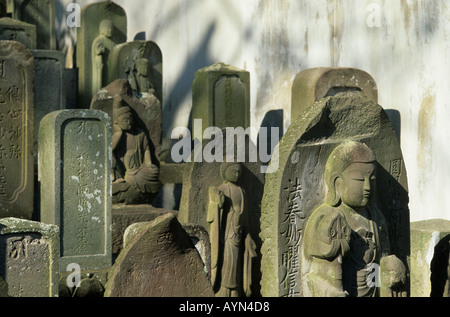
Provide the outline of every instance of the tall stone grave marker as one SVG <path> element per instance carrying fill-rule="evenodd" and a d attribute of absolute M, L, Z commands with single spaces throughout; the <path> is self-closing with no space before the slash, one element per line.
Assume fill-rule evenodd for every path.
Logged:
<path fill-rule="evenodd" d="M 13 19 L 19 20 L 36 26 L 37 36 L 37 49 L 56 50 L 55 16 L 55 1 L 45 0 L 7 0 L 7 12 L 11 14 Z"/>
<path fill-rule="evenodd" d="M 142 94 L 154 94 L 161 104 L 163 103 L 162 98 L 162 84 L 163 64 L 161 51 L 157 44 L 151 41 L 133 41 L 128 43 L 119 44 L 115 47 L 110 57 L 111 61 L 111 70 L 110 68 L 108 83 L 120 78 L 128 79 L 132 88 L 142 96 Z"/>
<path fill-rule="evenodd" d="M 79 80 L 78 84 L 79 94 L 79 103 L 81 108 L 88 108 L 93 97 L 100 89 L 109 84 L 108 79 L 108 72 L 110 68 L 110 57 L 115 45 L 126 42 L 127 34 L 127 19 L 126 14 L 123 8 L 111 1 L 103 1 L 95 3 L 89 4 L 82 8 L 81 15 L 81 27 L 77 28 L 77 50 L 76 55 Z"/>
<path fill-rule="evenodd" d="M 352 229 L 350 238 L 361 237 L 362 245 L 366 245 L 370 239 L 374 239 L 376 256 L 392 256 L 384 263 L 403 271 L 408 266 L 410 252 L 409 231 L 409 214 L 406 170 L 396 134 L 382 107 L 357 89 L 346 89 L 345 78 L 340 78 L 338 83 L 328 82 L 329 87 L 341 87 L 331 94 L 328 88 L 322 94 L 308 100 L 303 93 L 308 91 L 307 87 L 314 87 L 323 80 L 320 74 L 327 74 L 327 78 L 333 78 L 338 74 L 342 74 L 340 69 L 320 69 L 319 73 L 308 71 L 299 74 L 293 87 L 293 102 L 305 102 L 301 111 L 278 145 L 279 157 L 272 157 L 272 164 L 276 161 L 279 171 L 266 175 L 261 214 L 262 262 L 262 280 L 261 284 L 263 296 L 317 296 L 321 291 L 323 296 L 345 296 L 345 290 L 349 296 L 360 296 L 363 292 L 347 289 L 333 294 L 330 287 L 319 288 L 317 292 L 308 288 L 306 274 L 315 272 L 320 275 L 319 271 L 312 271 L 310 259 L 305 257 L 305 249 L 324 240 L 324 249 L 332 240 L 321 239 L 320 232 L 325 232 L 338 237 L 342 243 L 342 252 L 346 251 L 348 228 Z M 370 230 L 355 230 L 355 226 L 366 226 L 345 216 L 329 222 L 324 221 L 338 212 L 330 206 L 330 213 L 324 213 L 323 218 L 314 216 L 312 233 L 317 238 L 305 237 L 305 228 L 312 213 L 328 199 L 327 192 L 333 192 L 325 183 L 327 162 L 333 150 L 342 144 L 351 141 L 357 141 L 366 145 L 373 151 L 376 162 L 372 159 L 370 164 L 376 165 L 376 188 L 371 189 L 371 196 L 377 207 L 369 206 L 381 211 L 376 217 L 385 220 L 378 222 L 369 211 L 368 222 L 374 224 L 372 231 L 381 233 L 375 237 Z M 406 275 L 402 285 L 393 292 L 402 295 L 408 293 L 409 279 Z M 336 272 L 328 268 L 322 272 L 335 272 L 337 280 L 343 274 L 339 266 L 339 254 L 331 263 L 337 265 Z M 347 69 L 345 72 L 351 86 L 353 76 L 358 77 L 361 71 Z M 369 79 L 372 87 L 367 89 L 374 95 L 376 88 L 373 79 Z M 358 282 L 364 283 L 365 279 L 361 278 Z M 380 265 L 377 259 L 373 265 Z M 350 240 L 351 245 L 357 240 Z M 389 237 L 380 241 L 381 237 Z"/>
<path fill-rule="evenodd" d="M 195 74 L 192 90 L 193 97 L 192 119 L 202 119 L 202 132 L 208 127 L 217 127 L 221 129 L 228 127 L 242 127 L 245 129 L 250 126 L 250 76 L 249 72 L 234 67 L 223 63 L 217 63 L 208 67 L 198 70 Z"/>
<path fill-rule="evenodd" d="M 0 219 L 0 277 L 4 279 L 8 285 L 8 295 L 14 297 L 53 297 L 58 296 L 59 248 L 59 228 L 54 225 L 49 225 L 38 222 L 10 217 Z"/>
<path fill-rule="evenodd" d="M 37 44 L 36 35 L 36 26 L 28 23 L 6 17 L 4 18 L 0 18 L 0 40 L 8 40 L 20 42 L 24 45 L 29 49 L 36 49 L 36 42 Z"/>
<path fill-rule="evenodd" d="M 6 217 L 10 216 L 31 219 L 33 211 L 34 183 L 33 179 L 34 171 L 34 165 L 32 153 L 34 138 L 33 132 L 34 120 L 33 92 L 34 58 L 23 44 L 13 41 L 0 41 L 0 102 L 1 106 L 0 111 L 0 217 Z"/>
<path fill-rule="evenodd" d="M 65 58 L 63 52 L 52 50 L 30 50 L 34 57 L 35 63 L 34 99 L 34 107 L 35 111 L 34 118 L 34 135 L 38 136 L 40 122 L 45 115 L 54 111 L 66 109 L 66 101 L 64 81 Z M 35 147 L 36 156 L 37 158 L 37 137 L 35 143 L 36 149 Z"/>
<path fill-rule="evenodd" d="M 69 263 L 76 263 L 84 270 L 94 270 L 109 267 L 112 261 L 111 252 L 111 121 L 109 116 L 102 111 L 90 110 L 63 110 L 50 113 L 42 119 L 39 134 L 39 179 L 41 183 L 41 222 L 58 225 L 61 229 L 60 271 L 64 273 Z"/>

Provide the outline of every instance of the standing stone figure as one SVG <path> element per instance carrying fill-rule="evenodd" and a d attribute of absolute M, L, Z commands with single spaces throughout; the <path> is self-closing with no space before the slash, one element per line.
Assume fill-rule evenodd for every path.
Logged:
<path fill-rule="evenodd" d="M 256 258 L 256 245 L 249 233 L 248 214 L 246 210 L 245 193 L 241 187 L 237 184 L 241 171 L 241 165 L 238 163 L 227 163 L 222 163 L 220 173 L 224 182 L 217 187 L 213 186 L 209 188 L 209 202 L 207 220 L 210 225 L 211 259 L 211 280 L 216 296 L 223 297 L 232 297 L 251 296 L 252 258 Z"/>
<path fill-rule="evenodd" d="M 153 94 L 155 93 L 154 84 L 153 86 L 151 75 L 149 71 L 149 60 L 143 57 L 139 57 L 135 62 L 133 66 L 125 65 L 125 71 L 128 75 L 128 79 L 132 88 L 136 91 L 140 93 L 144 93 Z"/>
<path fill-rule="evenodd" d="M 113 161 L 112 165 L 113 173 L 112 177 L 113 179 L 113 203 L 125 203 L 130 204 L 151 202 L 155 195 L 159 190 L 160 184 L 159 179 L 159 168 L 152 161 L 152 156 L 149 145 L 149 140 L 145 132 L 135 127 L 133 111 L 121 98 L 115 98 L 113 107 L 114 117 L 114 123 L 119 129 L 112 137 L 112 141 Z"/>
<path fill-rule="evenodd" d="M 113 23 L 110 19 L 106 19 L 101 21 L 99 29 L 100 35 L 93 41 L 92 48 L 92 91 L 95 93 L 101 89 L 106 84 L 107 78 L 107 65 L 108 59 L 110 52 L 114 49 L 115 43 L 112 38 L 113 32 Z"/>
<path fill-rule="evenodd" d="M 304 293 L 315 297 L 332 296 L 344 296 L 361 297 L 380 296 L 380 286 L 382 295 L 400 296 L 407 295 L 403 291 L 405 286 L 406 270 L 403 264 L 395 255 L 391 255 L 387 226 L 384 216 L 378 208 L 375 192 L 377 162 L 372 150 L 362 142 L 347 141 L 337 147 L 330 155 L 327 162 L 325 172 L 325 180 L 328 187 L 328 193 L 324 203 L 314 210 L 307 223 L 304 234 L 303 245 L 303 253 L 310 269 L 304 269 L 306 276 L 304 286 Z"/>

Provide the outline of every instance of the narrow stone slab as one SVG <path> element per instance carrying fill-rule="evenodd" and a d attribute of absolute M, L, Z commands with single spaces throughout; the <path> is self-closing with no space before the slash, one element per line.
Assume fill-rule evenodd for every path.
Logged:
<path fill-rule="evenodd" d="M 32 153 L 34 141 L 34 113 L 33 98 L 34 59 L 32 55 L 23 44 L 13 41 L 0 41 L 0 105 L 0 161 L 0 217 L 13 217 L 31 219 L 33 212 L 34 182 L 34 159 Z"/>
<path fill-rule="evenodd" d="M 55 14 L 55 1 L 45 0 L 7 0 L 7 12 L 11 14 L 12 18 L 31 24 L 36 26 L 37 37 L 37 49 L 56 50 Z"/>
<path fill-rule="evenodd" d="M 208 127 L 217 127 L 221 129 L 228 127 L 242 127 L 245 129 L 250 126 L 250 73 L 232 66 L 221 63 L 217 63 L 199 70 L 195 74 L 192 90 L 192 98 L 193 102 L 192 109 L 192 123 L 196 119 L 202 119 L 202 132 Z"/>
<path fill-rule="evenodd" d="M 0 277 L 4 279 L 8 285 L 8 295 L 14 297 L 54 297 L 58 296 L 59 257 L 59 228 L 55 225 L 48 225 L 38 222 L 15 218 L 4 218 L 0 220 L 0 252 Z"/>
<path fill-rule="evenodd" d="M 110 266 L 112 261 L 111 248 L 111 119 L 105 112 L 93 110 L 63 110 L 49 113 L 41 122 L 39 138 L 39 180 L 41 184 L 41 222 L 58 225 L 61 229 L 60 267 L 62 272 L 66 270 L 68 264 L 76 263 L 84 270 L 95 270 Z"/>
<path fill-rule="evenodd" d="M 37 138 L 39 130 L 39 126 L 40 122 L 45 115 L 54 111 L 66 109 L 66 100 L 64 82 L 65 58 L 63 52 L 52 50 L 30 50 L 34 57 L 35 63 L 34 99 L 34 123 L 35 147 L 36 157 L 37 155 Z"/>

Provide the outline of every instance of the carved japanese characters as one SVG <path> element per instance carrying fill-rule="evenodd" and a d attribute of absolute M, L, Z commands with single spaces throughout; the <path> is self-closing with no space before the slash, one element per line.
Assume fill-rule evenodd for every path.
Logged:
<path fill-rule="evenodd" d="M 61 272 L 66 272 L 68 264 L 77 263 L 84 270 L 95 270 L 109 267 L 112 262 L 111 229 L 111 138 L 112 125 L 110 117 L 104 112 L 96 110 L 62 110 L 52 112 L 44 117 L 41 122 L 39 132 L 39 177 L 41 192 L 41 222 L 58 225 L 61 229 L 61 240 L 60 261 Z"/>
<path fill-rule="evenodd" d="M 58 226 L 45 224 L 39 222 L 9 217 L 0 219 L 0 278 L 7 282 L 8 296 L 15 297 L 58 297 L 59 254 L 59 236 L 60 232 Z"/>
<path fill-rule="evenodd" d="M 409 218 L 407 176 L 402 154 L 396 133 L 382 107 L 375 100 L 376 86 L 373 79 L 365 81 L 368 85 L 356 86 L 354 76 L 367 79 L 368 74 L 363 75 L 359 70 L 330 68 L 313 70 L 300 73 L 293 87 L 293 100 L 301 103 L 300 112 L 284 135 L 272 157 L 270 165 L 275 164 L 279 168 L 273 173 L 266 174 L 264 194 L 261 204 L 262 271 L 261 292 L 263 296 L 286 296 L 291 297 L 312 296 L 311 292 L 320 296 L 352 296 L 373 295 L 373 289 L 348 289 L 343 274 L 348 271 L 338 261 L 356 255 L 353 243 L 356 231 L 361 238 L 361 245 L 367 246 L 370 239 L 370 222 L 365 217 L 382 226 L 379 236 L 374 240 L 379 241 L 380 249 L 376 248 L 381 260 L 381 252 L 394 255 L 407 267 L 410 250 Z M 370 216 L 351 213 L 352 217 L 335 212 L 345 207 L 327 203 L 327 194 L 329 190 L 341 198 L 346 195 L 348 206 L 359 208 L 351 192 L 343 192 L 343 176 L 339 178 L 340 187 L 337 193 L 335 187 L 328 188 L 325 173 L 331 153 L 346 140 L 365 143 L 376 156 L 376 209 L 368 203 Z M 384 261 L 373 261 L 375 266 L 370 266 L 371 261 L 366 258 L 363 266 L 369 265 L 368 269 L 375 270 L 385 264 L 389 267 L 397 267 Z M 409 293 L 409 273 L 407 269 L 403 290 L 391 285 L 397 294 Z M 307 242 L 306 232 L 315 227 L 322 235 Z M 322 248 L 325 252 L 322 259 L 316 252 Z M 345 170 L 336 168 L 331 170 L 342 174 Z M 329 240 L 333 231 L 334 243 Z M 310 290 L 307 279 L 312 279 Z M 308 264 L 314 266 L 310 273 Z M 353 268 L 353 272 L 363 273 Z M 311 93 L 310 98 L 303 97 Z M 375 194 L 371 189 L 370 196 Z M 383 243 L 387 238 L 389 243 Z M 367 257 L 373 256 L 368 252 Z"/>
<path fill-rule="evenodd" d="M 34 141 L 34 108 L 33 101 L 34 59 L 29 50 L 19 42 L 11 41 L 0 41 L 0 163 L 0 217 L 14 217 L 31 219 L 33 211 L 34 181 L 34 159 L 32 153 Z"/>
<path fill-rule="evenodd" d="M 383 294 L 399 293 L 401 295 L 405 285 L 406 275 L 406 270 L 402 262 L 391 254 L 386 221 L 378 206 L 375 192 L 376 184 L 376 159 L 372 151 L 363 143 L 348 141 L 338 146 L 330 155 L 326 165 L 325 176 L 328 192 L 324 203 L 314 210 L 306 225 L 303 238 L 303 251 L 305 258 L 303 268 L 310 267 L 301 272 L 306 275 L 303 294 L 307 296 L 354 296 L 361 297 L 379 296 L 381 281 L 376 272 L 382 262 L 383 287 L 390 291 L 383 290 Z"/>
<path fill-rule="evenodd" d="M 209 203 L 207 220 L 210 226 L 211 256 L 211 281 L 213 285 L 216 296 L 225 297 L 251 296 L 252 270 L 252 259 L 256 257 L 256 245 L 249 232 L 249 218 L 246 209 L 246 197 L 242 188 L 237 184 L 241 171 L 241 165 L 237 163 L 222 163 L 220 173 L 224 182 L 217 187 L 209 187 L 209 194 L 210 199 Z"/>

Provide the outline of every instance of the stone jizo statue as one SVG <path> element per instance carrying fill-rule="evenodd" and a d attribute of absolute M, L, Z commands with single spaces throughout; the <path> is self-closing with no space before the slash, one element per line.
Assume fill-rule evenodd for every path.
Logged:
<path fill-rule="evenodd" d="M 328 193 L 324 203 L 314 210 L 309 219 L 305 228 L 303 243 L 303 253 L 310 267 L 305 269 L 306 279 L 303 286 L 305 294 L 318 297 L 333 296 L 350 296 L 355 297 L 378 296 L 405 296 L 406 267 L 396 256 L 391 254 L 386 220 L 377 206 L 376 185 L 376 173 L 377 165 L 375 156 L 368 146 L 359 142 L 347 141 L 337 147 L 330 155 L 326 164 L 325 179 L 328 189 Z"/>
<path fill-rule="evenodd" d="M 93 42 L 92 49 L 92 61 L 93 65 L 92 70 L 92 91 L 95 93 L 101 89 L 106 84 L 107 78 L 107 63 L 109 55 L 112 51 L 116 43 L 112 40 L 113 32 L 113 21 L 106 19 L 101 21 L 99 28 L 100 34 Z"/>
<path fill-rule="evenodd" d="M 139 57 L 135 62 L 126 62 L 124 66 L 125 67 L 125 71 L 128 75 L 128 79 L 132 88 L 136 91 L 140 93 L 154 94 L 155 92 L 154 86 L 152 82 L 152 78 L 151 74 L 149 70 L 150 63 L 148 59 L 143 57 Z"/>
<path fill-rule="evenodd" d="M 249 233 L 248 214 L 246 210 L 245 193 L 241 187 L 237 184 L 241 173 L 241 165 L 238 163 L 227 163 L 222 163 L 220 173 L 224 182 L 217 187 L 213 186 L 209 188 L 209 202 L 207 220 L 210 225 L 211 257 L 211 280 L 216 296 L 221 297 L 234 297 L 251 296 L 252 259 L 256 256 L 256 245 Z"/>
<path fill-rule="evenodd" d="M 118 127 L 117 132 L 113 134 L 112 139 L 113 162 L 112 166 L 113 172 L 112 179 L 113 203 L 124 203 L 131 204 L 148 203 L 151 201 L 150 196 L 158 192 L 160 186 L 159 177 L 159 168 L 152 161 L 152 156 L 150 151 L 149 140 L 145 132 L 135 127 L 134 116 L 131 108 L 119 98 L 115 98 L 113 108 L 114 116 L 114 124 Z"/>

